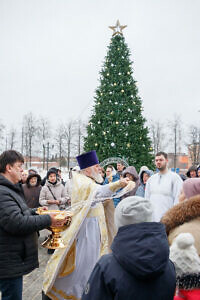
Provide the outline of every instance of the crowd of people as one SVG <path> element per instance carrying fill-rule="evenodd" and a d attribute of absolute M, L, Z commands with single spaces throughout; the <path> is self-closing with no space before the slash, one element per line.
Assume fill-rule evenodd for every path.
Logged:
<path fill-rule="evenodd" d="M 50 168 L 43 180 L 34 167 L 23 171 L 24 157 L 13 149 L 0 154 L 0 290 L 2 294 L 2 300 L 22 300 L 23 275 L 27 274 L 38 266 L 38 253 L 37 240 L 39 231 L 52 225 L 58 227 L 68 221 L 67 217 L 63 220 L 57 220 L 54 214 L 37 215 L 37 208 L 41 206 L 47 211 L 71 209 L 73 214 L 70 226 L 63 232 L 62 237 L 65 247 L 47 253 L 51 254 L 45 270 L 42 295 L 43 299 L 99 300 L 104 299 L 110 300 L 115 299 L 161 300 L 200 299 L 200 167 L 191 166 L 186 174 L 179 175 L 168 168 L 168 160 L 166 152 L 158 152 L 155 156 L 155 171 L 151 170 L 146 166 L 142 166 L 138 174 L 134 166 L 125 167 L 122 160 L 115 165 L 107 165 L 105 169 L 100 166 L 95 150 L 77 156 L 78 165 L 69 171 L 69 179 L 65 182 L 62 178 L 61 170 L 54 168 Z"/>

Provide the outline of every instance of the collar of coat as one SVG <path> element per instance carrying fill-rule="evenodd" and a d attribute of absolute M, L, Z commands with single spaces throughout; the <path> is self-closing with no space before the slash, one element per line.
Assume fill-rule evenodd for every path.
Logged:
<path fill-rule="evenodd" d="M 167 212 L 162 218 L 161 221 L 166 227 L 167 236 L 169 234 L 171 230 L 178 226 L 184 224 L 182 223 L 188 222 L 198 217 L 200 217 L 200 194 L 195 196 L 194 196 L 187 200 L 176 205 L 169 210 Z"/>

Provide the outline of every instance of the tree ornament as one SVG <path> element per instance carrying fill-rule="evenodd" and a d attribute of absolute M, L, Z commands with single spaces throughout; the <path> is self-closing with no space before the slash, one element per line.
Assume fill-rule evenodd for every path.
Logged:
<path fill-rule="evenodd" d="M 131 146 L 129 142 L 127 145 L 128 148 L 131 148 L 129 147 Z"/>
<path fill-rule="evenodd" d="M 118 19 L 115 26 L 109 26 L 109 28 L 113 30 L 113 36 L 117 35 L 118 34 L 123 35 L 122 30 L 126 28 L 128 26 L 126 25 L 121 25 L 119 21 Z"/>
<path fill-rule="evenodd" d="M 97 142 L 96 144 L 95 142 L 95 146 L 98 146 Z"/>
<path fill-rule="evenodd" d="M 134 123 L 135 122 L 138 120 L 134 119 Z"/>
<path fill-rule="evenodd" d="M 121 72 L 119 72 L 118 75 L 121 75 Z"/>
<path fill-rule="evenodd" d="M 99 124 L 102 122 L 98 121 L 98 125 Z"/>
<path fill-rule="evenodd" d="M 119 102 L 115 102 L 115 105 L 119 104 L 117 103 Z"/>
<path fill-rule="evenodd" d="M 130 75 L 130 72 L 128 70 L 127 74 Z"/>
<path fill-rule="evenodd" d="M 106 135 L 106 133 L 107 132 L 103 131 L 103 135 Z"/>
<path fill-rule="evenodd" d="M 116 86 L 118 84 L 115 83 L 112 85 Z"/>
<path fill-rule="evenodd" d="M 117 120 L 116 122 L 117 126 L 119 123 Z"/>
<path fill-rule="evenodd" d="M 109 76 L 109 73 L 107 73 L 107 76 Z"/>
<path fill-rule="evenodd" d="M 122 88 L 121 92 L 124 93 L 124 90 Z"/>
<path fill-rule="evenodd" d="M 112 91 L 110 91 L 109 94 L 112 94 Z"/>
<path fill-rule="evenodd" d="M 114 147 L 115 145 L 114 141 L 113 143 L 112 141 L 111 146 Z"/>

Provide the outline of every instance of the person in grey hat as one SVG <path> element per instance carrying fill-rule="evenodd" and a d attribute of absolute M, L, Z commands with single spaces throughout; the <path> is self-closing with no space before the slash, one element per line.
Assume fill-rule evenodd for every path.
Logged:
<path fill-rule="evenodd" d="M 188 233 L 180 233 L 174 240 L 170 248 L 170 258 L 174 263 L 176 271 L 176 280 L 177 286 L 176 295 L 173 300 L 177 300 L 186 299 L 184 300 L 200 299 L 200 258 L 194 244 L 195 240 L 192 234 Z"/>
<path fill-rule="evenodd" d="M 115 209 L 115 223 L 118 229 L 117 234 L 111 246 L 112 253 L 102 256 L 95 266 L 83 293 L 82 300 L 87 300 L 91 299 L 100 300 L 102 299 L 107 300 L 121 299 L 132 300 L 155 300 L 159 299 L 166 300 L 173 300 L 176 284 L 176 278 L 174 265 L 169 259 L 169 248 L 164 226 L 160 223 L 152 222 L 153 218 L 152 206 L 149 200 L 138 196 L 130 196 L 121 201 Z"/>

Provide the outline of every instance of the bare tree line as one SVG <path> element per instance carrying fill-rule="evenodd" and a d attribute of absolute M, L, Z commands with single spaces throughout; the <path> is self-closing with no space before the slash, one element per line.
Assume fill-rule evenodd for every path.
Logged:
<path fill-rule="evenodd" d="M 200 162 L 200 126 L 192 125 L 187 125 L 189 126 L 184 125 L 179 115 L 174 115 L 173 119 L 165 121 L 155 120 L 151 120 L 149 123 L 149 131 L 150 137 L 152 141 L 152 146 L 154 155 L 160 151 L 170 152 L 174 154 L 174 168 L 176 168 L 177 162 L 177 155 L 184 152 L 188 153 L 189 157 L 191 160 L 193 165 L 197 166 Z"/>
<path fill-rule="evenodd" d="M 8 128 L 0 121 L 0 150 L 1 152 L 7 149 L 15 149 L 21 152 L 28 160 L 26 163 L 26 167 L 32 166 L 31 165 L 33 155 L 42 158 L 43 164 L 43 169 L 48 168 L 48 163 L 53 158 L 58 161 L 60 167 L 65 166 L 69 169 L 71 158 L 80 154 L 83 150 L 83 141 L 86 134 L 86 124 L 80 120 L 64 122 L 60 122 L 56 127 L 46 118 L 41 116 L 37 118 L 33 113 L 29 113 L 25 115 L 24 114 L 21 126 L 15 127 L 14 125 Z M 176 163 L 177 155 L 183 152 L 188 153 L 193 164 L 197 166 L 200 162 L 200 126 L 192 125 L 184 125 L 179 115 L 175 115 L 172 120 L 150 120 L 148 125 L 149 129 L 149 133 L 152 143 L 153 154 L 162 151 L 174 153 L 174 166 L 176 169 Z"/>
<path fill-rule="evenodd" d="M 21 152 L 26 158 L 26 167 L 31 167 L 33 155 L 42 158 L 43 164 L 43 169 L 48 168 L 48 164 L 50 160 L 54 159 L 58 161 L 60 167 L 65 166 L 69 168 L 71 158 L 80 154 L 83 150 L 83 139 L 86 132 L 86 124 L 80 120 L 76 121 L 61 122 L 55 127 L 47 118 L 41 117 L 37 118 L 33 113 L 24 114 L 21 126 L 16 127 L 12 126 L 9 129 L 0 121 L 0 151 L 11 149 L 15 149 Z"/>

